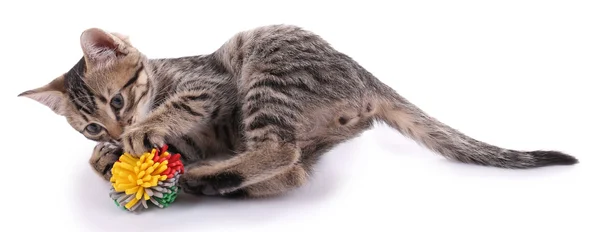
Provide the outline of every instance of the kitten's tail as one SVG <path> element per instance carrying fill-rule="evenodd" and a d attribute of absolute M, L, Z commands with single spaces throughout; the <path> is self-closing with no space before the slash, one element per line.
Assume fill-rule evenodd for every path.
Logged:
<path fill-rule="evenodd" d="M 572 165 L 579 162 L 576 158 L 558 151 L 546 151 L 542 150 L 532 151 L 520 151 L 502 148 L 482 142 L 468 136 L 428 115 L 420 109 L 402 97 L 389 87 L 382 83 L 378 83 L 375 88 L 380 100 L 376 112 L 376 120 L 384 122 L 397 130 L 404 135 L 416 141 L 427 148 L 447 158 L 459 161 L 465 163 L 504 168 L 521 169 L 533 168 L 554 165 Z"/>

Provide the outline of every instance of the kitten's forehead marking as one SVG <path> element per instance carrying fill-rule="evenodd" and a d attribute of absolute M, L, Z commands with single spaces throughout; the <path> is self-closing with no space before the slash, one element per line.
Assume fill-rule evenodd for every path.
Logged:
<path fill-rule="evenodd" d="M 141 63 L 141 57 L 126 58 L 118 62 L 114 62 L 111 66 L 95 70 L 86 76 L 86 81 L 88 85 L 94 92 L 104 94 L 108 98 L 109 98 L 130 84 L 134 84 L 136 77 L 143 67 Z M 132 83 L 128 82 L 133 81 Z"/>

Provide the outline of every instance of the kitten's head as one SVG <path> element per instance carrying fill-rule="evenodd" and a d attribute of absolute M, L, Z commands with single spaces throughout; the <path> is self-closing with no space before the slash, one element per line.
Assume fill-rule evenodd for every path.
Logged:
<path fill-rule="evenodd" d="M 144 67 L 146 58 L 132 46 L 127 37 L 114 33 L 108 33 L 95 27 L 84 31 L 81 35 L 80 40 L 83 56 L 70 70 L 43 86 L 23 92 L 18 96 L 24 96 L 35 100 L 47 106 L 57 114 L 65 117 L 70 125 L 89 139 L 99 141 L 118 140 L 125 127 L 135 122 L 137 117 L 145 110 L 149 99 L 150 83 Z"/>

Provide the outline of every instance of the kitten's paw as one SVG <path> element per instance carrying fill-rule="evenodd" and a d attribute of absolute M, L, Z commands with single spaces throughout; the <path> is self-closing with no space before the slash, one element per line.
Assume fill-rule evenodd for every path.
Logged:
<path fill-rule="evenodd" d="M 124 152 L 128 153 L 133 156 L 140 157 L 143 153 L 148 152 L 153 148 L 157 148 L 162 147 L 165 143 L 164 137 L 165 135 L 154 128 L 148 127 L 140 127 L 136 128 L 133 128 L 125 131 L 121 138 L 122 144 L 123 142 Z"/>
<path fill-rule="evenodd" d="M 217 174 L 204 176 L 188 175 L 185 173 L 180 177 L 179 184 L 183 191 L 190 194 L 199 195 L 205 195 L 212 196 L 216 195 L 223 196 L 228 196 L 232 194 L 232 193 L 236 193 L 241 184 L 243 183 L 244 179 L 241 175 L 231 172 L 222 172 Z"/>
<path fill-rule="evenodd" d="M 120 144 L 112 142 L 99 142 L 94 148 L 93 153 L 89 161 L 90 165 L 92 166 L 93 170 L 101 176 L 106 180 L 110 180 L 111 176 L 111 172 L 110 171 L 113 165 L 119 158 L 123 151 L 122 147 Z"/>

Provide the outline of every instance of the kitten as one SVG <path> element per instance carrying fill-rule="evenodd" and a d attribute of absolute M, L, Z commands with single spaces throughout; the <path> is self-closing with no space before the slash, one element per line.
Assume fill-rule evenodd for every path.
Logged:
<path fill-rule="evenodd" d="M 72 127 L 89 139 L 98 142 L 90 159 L 91 166 L 106 179 L 110 178 L 110 168 L 122 152 L 139 155 L 153 147 L 168 144 L 173 152 L 180 152 L 187 171 L 181 178 L 181 186 L 187 193 L 233 197 L 260 197 L 280 194 L 303 185 L 320 157 L 335 146 L 360 134 L 377 122 L 382 122 L 434 152 L 448 158 L 466 163 L 504 168 L 522 169 L 554 165 L 571 165 L 579 162 L 575 157 L 556 151 L 520 151 L 502 148 L 474 139 L 433 118 L 380 81 L 348 56 L 335 50 L 319 36 L 296 26 L 284 25 L 269 25 L 238 33 L 211 54 L 167 59 L 149 59 L 132 45 L 127 37 L 95 28 L 82 32 L 80 39 L 83 56 L 73 68 L 46 85 L 20 94 L 42 103 L 58 114 L 64 116 Z"/>

